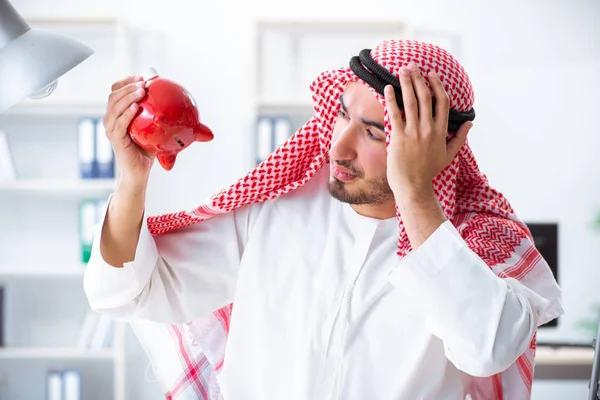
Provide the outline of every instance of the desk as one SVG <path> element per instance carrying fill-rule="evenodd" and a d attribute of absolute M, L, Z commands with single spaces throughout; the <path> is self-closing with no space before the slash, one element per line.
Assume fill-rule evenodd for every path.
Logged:
<path fill-rule="evenodd" d="M 562 347 L 538 346 L 536 351 L 534 379 L 540 380 L 544 379 L 561 380 L 583 380 L 590 381 L 594 352 L 593 347 Z"/>

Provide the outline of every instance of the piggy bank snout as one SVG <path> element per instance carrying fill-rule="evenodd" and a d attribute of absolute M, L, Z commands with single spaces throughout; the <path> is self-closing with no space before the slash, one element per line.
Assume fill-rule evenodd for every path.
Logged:
<path fill-rule="evenodd" d="M 154 116 L 152 121 L 156 128 L 160 129 L 164 129 L 164 123 L 165 125 L 166 118 L 165 114 L 161 112 L 156 112 Z"/>

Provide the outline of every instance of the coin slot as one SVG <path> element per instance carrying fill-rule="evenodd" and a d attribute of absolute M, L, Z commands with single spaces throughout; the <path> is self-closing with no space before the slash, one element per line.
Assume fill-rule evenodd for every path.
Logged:
<path fill-rule="evenodd" d="M 176 136 L 173 137 L 175 141 L 177 141 L 178 144 L 182 147 L 184 147 L 185 146 L 183 142 Z"/>

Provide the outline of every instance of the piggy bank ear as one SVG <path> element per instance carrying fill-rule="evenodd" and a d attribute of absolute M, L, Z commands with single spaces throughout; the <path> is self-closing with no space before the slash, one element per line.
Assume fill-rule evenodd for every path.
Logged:
<path fill-rule="evenodd" d="M 205 125 L 201 123 L 199 123 L 195 130 L 195 140 L 199 142 L 206 142 L 211 141 L 214 137 L 214 136 L 211 130 Z"/>
<path fill-rule="evenodd" d="M 159 155 L 158 154 L 157 159 L 160 164 L 166 171 L 170 171 L 173 167 L 176 161 L 176 154 L 171 154 L 173 155 Z"/>

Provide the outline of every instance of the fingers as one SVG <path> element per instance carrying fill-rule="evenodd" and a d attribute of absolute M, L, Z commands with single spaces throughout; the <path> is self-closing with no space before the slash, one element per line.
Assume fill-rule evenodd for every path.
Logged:
<path fill-rule="evenodd" d="M 119 140 L 120 139 L 127 134 L 127 129 L 137 112 L 139 107 L 137 103 L 133 103 L 122 113 L 118 117 L 115 122 L 114 129 L 109 133 L 114 136 L 111 139 Z"/>
<path fill-rule="evenodd" d="M 428 75 L 428 79 L 433 92 L 436 104 L 435 105 L 435 111 L 434 124 L 436 131 L 446 133 L 448 130 L 448 120 L 450 105 L 449 98 L 438 76 L 434 71 L 430 71 Z"/>
<path fill-rule="evenodd" d="M 128 86 L 122 89 L 123 93 L 121 93 L 114 99 L 118 101 L 114 104 L 112 112 L 116 115 L 117 118 L 126 111 L 129 107 L 142 99 L 145 95 L 146 91 L 144 82 L 138 82 L 132 87 Z"/>
<path fill-rule="evenodd" d="M 145 81 L 137 81 L 139 82 L 130 83 L 114 91 L 110 94 L 107 109 L 107 113 L 104 119 L 104 125 L 107 132 L 113 132 L 115 129 L 115 124 L 117 120 L 129 107 L 142 99 L 145 94 Z"/>
<path fill-rule="evenodd" d="M 461 125 L 456 134 L 447 144 L 447 152 L 448 156 L 447 163 L 450 163 L 454 158 L 458 152 L 465 142 L 468 134 L 474 123 L 467 121 Z"/>
<path fill-rule="evenodd" d="M 405 67 L 400 67 L 400 82 L 402 90 L 402 95 L 407 129 L 418 128 L 419 124 L 419 120 L 418 103 L 416 98 L 411 76 L 411 72 Z"/>
<path fill-rule="evenodd" d="M 392 85 L 386 85 L 384 91 L 384 95 L 386 102 L 386 106 L 390 120 L 392 131 L 398 129 L 403 132 L 405 123 L 404 122 L 402 117 L 402 113 L 398 105 L 395 93 Z"/>
<path fill-rule="evenodd" d="M 114 92 L 129 84 L 141 81 L 143 81 L 143 77 L 139 76 L 129 76 L 119 81 L 114 83 L 111 88 L 111 92 Z"/>
<path fill-rule="evenodd" d="M 410 72 L 411 79 L 416 95 L 418 107 L 418 115 L 421 127 L 424 128 L 431 127 L 433 122 L 432 107 L 432 97 L 430 89 L 426 85 L 425 79 L 422 75 L 418 67 L 415 64 L 411 63 L 406 67 Z"/>

